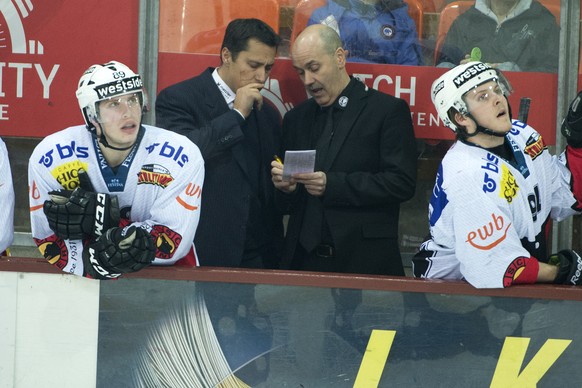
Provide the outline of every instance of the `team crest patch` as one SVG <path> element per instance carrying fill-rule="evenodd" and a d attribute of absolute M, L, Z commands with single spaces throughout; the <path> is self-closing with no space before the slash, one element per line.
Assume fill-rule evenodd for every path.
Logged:
<path fill-rule="evenodd" d="M 513 199 L 518 193 L 519 187 L 513 175 L 506 165 L 502 165 L 502 173 L 500 185 L 500 192 L 499 194 L 501 198 L 505 198 L 509 204 Z"/>
<path fill-rule="evenodd" d="M 174 179 L 171 175 L 168 169 L 160 165 L 156 164 L 151 164 L 147 165 L 143 165 L 138 175 L 138 185 L 143 184 L 150 184 L 158 186 L 162 188 L 166 188 Z"/>
<path fill-rule="evenodd" d="M 88 164 L 76 160 L 74 161 L 68 162 L 60 165 L 51 170 L 51 174 L 65 190 L 73 190 L 79 186 L 80 184 L 78 176 L 78 171 L 81 167 L 86 171 L 88 171 Z"/>
<path fill-rule="evenodd" d="M 44 258 L 51 264 L 56 265 L 59 269 L 63 270 L 66 266 L 68 262 L 68 252 L 65 244 L 63 240 L 59 239 L 54 235 L 52 235 L 45 239 L 34 239 L 36 244 Z"/>
<path fill-rule="evenodd" d="M 503 282 L 503 287 L 507 287 L 511 286 L 514 280 L 519 277 L 519 276 L 525 268 L 526 261 L 526 257 L 518 257 L 509 265 L 504 275 Z"/>
<path fill-rule="evenodd" d="M 154 236 L 156 247 L 156 257 L 162 259 L 170 259 L 174 254 L 182 239 L 181 235 L 164 225 L 155 225 L 152 231 L 152 235 Z"/>
<path fill-rule="evenodd" d="M 394 26 L 387 24 L 386 24 L 381 27 L 381 32 L 380 30 L 381 36 L 385 39 L 391 39 L 393 38 L 395 34 L 395 30 Z"/>
<path fill-rule="evenodd" d="M 541 154 L 546 147 L 543 140 L 541 135 L 537 134 L 532 134 L 526 143 L 525 152 L 527 154 L 534 160 Z"/>

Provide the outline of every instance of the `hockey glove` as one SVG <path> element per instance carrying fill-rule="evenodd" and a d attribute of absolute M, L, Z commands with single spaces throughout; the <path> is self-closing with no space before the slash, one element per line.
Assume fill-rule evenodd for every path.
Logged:
<path fill-rule="evenodd" d="M 78 177 L 80 185 L 81 188 L 87 191 L 94 192 L 95 192 L 95 190 L 86 171 L 82 168 L 80 168 L 76 171 L 78 172 Z"/>
<path fill-rule="evenodd" d="M 133 226 L 123 228 L 115 227 L 108 230 L 95 241 L 88 244 L 83 253 L 83 259 L 85 271 L 90 277 L 97 279 L 111 279 L 119 277 L 121 274 L 139 271 L 151 264 L 155 257 L 155 247 L 152 236 L 144 229 Z"/>
<path fill-rule="evenodd" d="M 561 131 L 570 146 L 578 148 L 582 146 L 582 91 L 580 91 L 575 99 L 571 103 L 568 110 L 567 116 L 562 120 Z"/>
<path fill-rule="evenodd" d="M 98 237 L 105 231 L 112 227 L 119 226 L 120 214 L 117 198 L 118 197 L 103 193 L 98 193 L 87 191 L 81 188 L 77 188 L 73 191 L 66 190 L 49 192 L 50 200 L 45 201 L 43 209 L 48 221 L 50 227 L 55 233 L 59 237 L 63 239 L 82 239 L 87 236 Z"/>
<path fill-rule="evenodd" d="M 550 256 L 549 264 L 558 265 L 558 273 L 554 282 L 556 284 L 582 285 L 582 257 L 576 252 L 572 250 L 563 250 Z"/>

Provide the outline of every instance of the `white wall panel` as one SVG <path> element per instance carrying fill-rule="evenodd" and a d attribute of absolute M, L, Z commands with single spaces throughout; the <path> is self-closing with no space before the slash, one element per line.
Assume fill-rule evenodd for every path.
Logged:
<path fill-rule="evenodd" d="M 15 272 L 0 272 L 0 388 L 11 388 L 14 384 L 14 363 L 16 339 L 16 315 L 17 293 L 17 280 L 18 274 Z"/>
<path fill-rule="evenodd" d="M 8 370 L 6 380 L 1 372 L 0 383 L 14 388 L 63 387 L 77 388 L 88 387 L 95 387 L 96 376 L 98 332 L 99 298 L 99 282 L 71 275 L 28 273 L 12 273 L 0 272 L 0 289 L 2 293 L 0 300 L 0 330 L 8 335 L 0 339 L 0 357 L 4 357 L 5 349 L 7 356 L 6 365 L 13 365 L 14 372 Z M 9 379 L 13 375 L 13 384 Z M 12 354 L 14 361 L 10 360 Z"/>

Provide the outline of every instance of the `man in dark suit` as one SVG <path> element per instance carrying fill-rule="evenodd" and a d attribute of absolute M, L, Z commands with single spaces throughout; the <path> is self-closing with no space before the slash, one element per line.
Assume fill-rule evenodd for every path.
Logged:
<path fill-rule="evenodd" d="M 394 275 L 404 275 L 398 244 L 398 227 L 400 203 L 411 198 L 415 192 L 416 172 L 416 147 L 409 107 L 405 101 L 369 88 L 356 79 L 349 77 L 345 67 L 346 53 L 336 32 L 324 25 L 314 25 L 307 28 L 297 37 L 292 50 L 293 65 L 312 98 L 288 112 L 283 119 L 283 150 L 297 150 L 316 149 L 315 172 L 295 174 L 290 181 L 282 181 L 283 164 L 272 161 L 272 179 L 278 190 L 278 200 L 286 204 L 290 215 L 284 249 L 284 260 L 290 263 L 290 269 L 331 272 Z"/>
<path fill-rule="evenodd" d="M 195 77 L 171 86 L 161 91 L 156 102 L 157 125 L 187 136 L 199 147 L 205 160 L 206 175 L 202 197 L 201 216 L 195 239 L 195 245 L 200 264 L 206 266 L 244 267 L 249 268 L 277 268 L 280 255 L 278 244 L 282 241 L 282 217 L 274 208 L 274 188 L 270 181 L 270 162 L 280 146 L 280 115 L 270 106 L 264 103 L 260 93 L 273 65 L 280 38 L 268 25 L 257 19 L 236 19 L 227 26 L 220 54 L 222 63 L 217 69 L 210 68 Z"/>
<path fill-rule="evenodd" d="M 270 180 L 270 162 L 280 146 L 280 115 L 270 106 L 264 103 L 260 92 L 273 66 L 280 38 L 268 25 L 257 19 L 235 19 L 227 26 L 220 53 L 221 65 L 216 69 L 210 68 L 195 77 L 166 88 L 159 93 L 156 104 L 156 125 L 185 135 L 198 146 L 205 161 L 205 176 L 200 219 L 195 238 L 195 246 L 200 264 L 204 266 L 255 268 L 276 268 L 279 264 L 283 230 L 281 214 L 275 210 L 274 197 L 275 190 Z M 223 351 L 233 368 L 240 366 L 240 361 L 252 360 L 270 348 L 272 337 L 271 328 L 267 317 L 259 316 L 255 304 L 254 287 L 225 283 L 202 283 L 198 290 L 204 294 L 207 308 Z M 249 336 L 256 342 L 242 355 L 236 345 Z M 267 371 L 263 368 L 245 381 L 261 381 Z M 260 327 L 253 325 L 255 321 L 266 322 Z"/>

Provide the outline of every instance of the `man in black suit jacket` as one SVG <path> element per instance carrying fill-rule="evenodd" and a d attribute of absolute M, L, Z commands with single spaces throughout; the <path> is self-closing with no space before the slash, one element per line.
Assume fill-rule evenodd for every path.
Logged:
<path fill-rule="evenodd" d="M 289 181 L 282 181 L 282 163 L 272 161 L 272 180 L 279 191 L 278 200 L 286 205 L 290 215 L 284 249 L 284 260 L 290 263 L 292 269 L 332 272 L 394 275 L 404 275 L 398 244 L 398 227 L 400 203 L 411 198 L 415 192 L 417 154 L 409 106 L 404 100 L 367 88 L 362 82 L 349 77 L 345 67 L 346 56 L 337 33 L 325 25 L 311 25 L 296 38 L 292 53 L 293 64 L 308 92 L 313 97 L 285 114 L 283 122 L 283 150 L 317 149 L 315 172 L 297 174 Z"/>
<path fill-rule="evenodd" d="M 264 103 L 260 93 L 273 65 L 280 38 L 268 25 L 257 19 L 236 19 L 227 26 L 221 50 L 221 66 L 216 69 L 210 68 L 195 77 L 171 86 L 161 91 L 156 102 L 157 125 L 187 136 L 199 147 L 205 160 L 206 173 L 202 197 L 201 216 L 195 239 L 195 245 L 200 264 L 204 266 L 214 266 L 260 268 L 276 268 L 280 257 L 280 243 L 282 239 L 282 216 L 275 211 L 273 186 L 270 181 L 270 162 L 280 146 L 280 115 L 270 106 Z"/>

